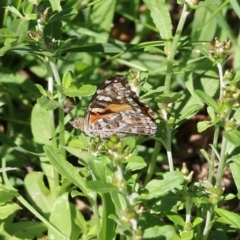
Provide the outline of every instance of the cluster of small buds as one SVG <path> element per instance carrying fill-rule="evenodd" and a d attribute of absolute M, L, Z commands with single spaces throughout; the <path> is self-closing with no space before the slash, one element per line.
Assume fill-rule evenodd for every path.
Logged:
<path fill-rule="evenodd" d="M 182 167 L 180 171 L 181 171 L 184 177 L 185 181 L 189 183 L 190 182 L 192 181 L 193 173 L 193 172 L 192 170 L 189 174 L 189 169 L 187 167 L 185 162 L 183 162 L 182 165 Z"/>
<path fill-rule="evenodd" d="M 197 0 L 186 0 L 185 3 L 188 4 L 189 7 L 195 6 L 199 4 L 199 1 Z"/>
<path fill-rule="evenodd" d="M 122 220 L 127 226 L 131 227 L 135 230 L 137 230 L 137 226 L 138 214 L 132 209 L 125 209 L 127 210 L 123 210 L 120 214 Z"/>
<path fill-rule="evenodd" d="M 121 191 L 124 187 L 125 185 L 124 181 L 121 176 L 120 178 L 117 174 L 118 173 L 112 175 L 112 183 L 116 188 L 117 189 Z"/>
<path fill-rule="evenodd" d="M 40 41 L 38 40 L 42 39 L 42 35 L 38 32 L 29 31 L 28 33 L 28 37 L 35 41 Z"/>
<path fill-rule="evenodd" d="M 90 143 L 89 148 L 92 153 L 93 154 L 97 156 L 99 152 L 100 152 L 104 150 L 104 144 L 101 139 L 100 137 L 95 137 L 97 138 L 92 138 L 90 141 Z"/>
<path fill-rule="evenodd" d="M 223 199 L 223 198 L 222 194 L 223 196 L 224 189 L 220 188 L 218 188 L 212 185 L 209 181 L 205 180 L 203 180 L 201 185 L 203 186 L 206 191 L 206 192 L 209 196 L 209 202 L 213 203 L 211 204 L 216 204 Z"/>
<path fill-rule="evenodd" d="M 28 32 L 28 36 L 35 41 L 40 41 L 42 39 L 43 35 L 43 30 L 45 25 L 46 25 L 48 18 L 50 8 L 46 8 L 37 21 L 38 24 L 36 28 L 38 29 L 34 32 L 35 31 L 30 31 Z"/>
<path fill-rule="evenodd" d="M 225 123 L 224 127 L 225 131 L 237 130 L 235 129 L 238 127 L 236 122 L 232 117 L 230 120 Z"/>
<path fill-rule="evenodd" d="M 124 147 L 123 144 L 123 140 L 118 138 L 116 135 L 112 135 L 108 141 L 107 140 L 106 144 L 108 151 L 108 155 L 111 160 L 117 164 L 122 162 L 126 160 L 130 155 L 130 151 L 128 147 Z"/>
<path fill-rule="evenodd" d="M 225 86 L 222 91 L 222 99 L 217 103 L 218 105 L 218 110 L 217 112 L 221 119 L 225 118 L 226 115 L 229 110 L 229 109 L 234 110 L 236 110 L 240 105 L 240 90 L 237 85 L 237 82 L 233 81 L 232 81 L 235 75 L 233 72 L 231 72 L 227 71 L 224 76 L 224 81 L 226 82 Z M 227 127 L 235 127 L 234 122 L 234 120 L 233 120 L 229 122 L 229 126 Z"/>
<path fill-rule="evenodd" d="M 233 70 L 228 71 L 230 70 L 226 70 L 224 76 L 223 77 L 224 81 L 228 83 L 232 81 L 233 80 L 235 76 L 235 72 L 231 71 Z"/>
<path fill-rule="evenodd" d="M 216 204 L 220 201 L 221 201 L 223 197 L 222 198 L 223 191 L 224 190 L 219 188 L 213 187 L 209 189 L 210 193 L 210 195 L 209 199 L 212 204 Z"/>
<path fill-rule="evenodd" d="M 227 43 L 223 41 L 219 41 L 216 36 L 215 40 L 214 49 L 210 52 L 213 59 L 217 60 L 222 59 L 226 57 L 230 54 L 230 50 L 232 45 L 232 41 L 230 39 Z"/>
<path fill-rule="evenodd" d="M 131 90 L 135 92 L 138 97 L 140 93 L 140 72 L 134 73 L 130 71 L 129 72 L 129 84 L 131 88 Z"/>
<path fill-rule="evenodd" d="M 129 228 L 129 229 L 132 234 L 131 239 L 135 240 L 139 240 L 143 239 L 142 236 L 142 232 L 141 227 L 138 226 L 138 221 L 139 215 L 132 209 L 127 209 L 119 212 L 119 216 L 121 220 L 121 221 L 125 228 Z"/>
<path fill-rule="evenodd" d="M 185 0 L 185 4 L 187 5 L 188 9 L 196 9 L 200 7 L 200 5 L 199 7 L 200 3 L 206 1 L 204 0 Z"/>
<path fill-rule="evenodd" d="M 163 104 L 158 104 L 159 108 L 159 110 L 157 111 L 159 119 L 168 124 L 172 125 L 174 124 L 176 119 L 175 116 L 175 112 L 173 110 L 174 104 L 172 103 L 165 104 L 167 103 L 161 103 Z"/>
<path fill-rule="evenodd" d="M 184 232 L 188 232 L 188 231 L 192 230 L 193 226 L 193 224 L 189 221 L 188 221 L 184 223 Z"/>

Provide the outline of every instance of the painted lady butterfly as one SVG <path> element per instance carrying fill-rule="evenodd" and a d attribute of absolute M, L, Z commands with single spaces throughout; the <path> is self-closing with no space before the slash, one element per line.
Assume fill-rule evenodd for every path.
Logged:
<path fill-rule="evenodd" d="M 89 136 L 98 136 L 102 138 L 108 138 L 114 134 L 121 138 L 126 136 L 147 135 L 156 135 L 157 127 L 154 121 L 154 113 L 149 106 L 139 100 L 139 98 L 135 92 L 131 88 L 126 77 L 120 75 L 116 75 L 107 79 L 97 91 L 93 97 L 85 113 L 84 119 L 76 119 L 71 122 L 72 126 L 82 131 Z"/>

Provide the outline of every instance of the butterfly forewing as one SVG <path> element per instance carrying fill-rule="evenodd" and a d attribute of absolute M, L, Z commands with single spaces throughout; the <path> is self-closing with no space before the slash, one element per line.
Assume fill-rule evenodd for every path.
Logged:
<path fill-rule="evenodd" d="M 98 136 L 102 138 L 107 138 L 114 134 L 121 138 L 130 135 L 155 135 L 157 127 L 154 121 L 154 113 L 149 106 L 141 102 L 135 92 L 131 88 L 126 77 L 119 75 L 109 77 L 97 91 L 93 97 L 85 113 L 84 120 L 80 119 L 77 119 L 70 123 L 75 127 L 79 129 L 89 136 Z"/>

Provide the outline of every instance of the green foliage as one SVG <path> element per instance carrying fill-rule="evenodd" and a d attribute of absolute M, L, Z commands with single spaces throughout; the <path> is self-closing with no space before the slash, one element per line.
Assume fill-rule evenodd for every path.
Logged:
<path fill-rule="evenodd" d="M 230 239 L 228 233 L 235 234 L 239 229 L 239 216 L 235 213 L 222 208 L 223 204 L 231 199 L 240 197 L 240 164 L 239 160 L 240 134 L 239 128 L 240 116 L 239 104 L 240 100 L 239 80 L 240 56 L 239 42 L 240 36 L 227 20 L 228 12 L 234 10 L 239 21 L 240 6 L 238 0 L 224 1 L 179 1 L 174 4 L 164 0 L 124 1 L 109 0 L 81 1 L 40 0 L 34 1 L 7 1 L 0 10 L 1 21 L 0 34 L 0 114 L 1 118 L 0 129 L 1 178 L 0 187 L 0 239 L 56 239 L 154 239 Z M 140 98 L 147 102 L 156 113 L 157 133 L 155 137 L 128 137 L 120 139 L 113 135 L 110 139 L 91 138 L 73 129 L 69 131 L 67 125 L 72 115 L 64 113 L 63 109 L 69 112 L 75 102 L 74 115 L 82 117 L 91 97 L 102 82 L 113 74 L 129 75 L 130 83 L 140 91 Z M 211 152 L 204 149 L 198 149 L 209 164 L 207 179 L 193 182 L 193 174 L 184 163 L 181 168 L 174 171 L 172 143 L 179 128 L 206 106 L 208 118 L 197 123 L 198 133 L 213 129 Z M 229 166 L 238 192 L 226 194 L 221 187 L 224 172 Z M 183 8 L 178 20 L 167 5 Z M 162 164 L 168 164 L 170 171 L 162 172 L 158 167 Z M 141 79 L 141 85 L 134 82 L 135 76 Z M 211 51 L 208 45 L 214 40 Z M 226 69 L 231 63 L 233 70 Z M 141 77 L 134 72 L 142 71 Z M 232 64 L 228 59 L 232 53 Z M 186 23 L 191 16 L 191 24 Z"/>

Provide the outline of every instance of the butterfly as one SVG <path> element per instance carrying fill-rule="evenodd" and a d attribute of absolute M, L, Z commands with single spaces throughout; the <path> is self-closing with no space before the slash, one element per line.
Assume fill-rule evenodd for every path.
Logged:
<path fill-rule="evenodd" d="M 117 135 L 120 139 L 127 136 L 138 136 L 136 135 L 154 136 L 157 130 L 157 127 L 154 120 L 154 113 L 147 104 L 141 102 L 135 91 L 132 90 L 126 77 L 121 75 L 116 75 L 108 78 L 97 91 L 93 97 L 86 111 L 83 119 L 76 119 L 70 122 L 74 128 L 79 129 L 87 135 L 90 136 L 98 136 L 101 138 L 108 138 L 113 135 Z"/>

